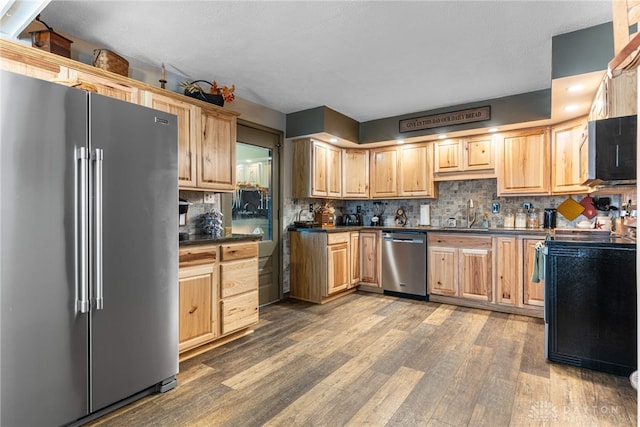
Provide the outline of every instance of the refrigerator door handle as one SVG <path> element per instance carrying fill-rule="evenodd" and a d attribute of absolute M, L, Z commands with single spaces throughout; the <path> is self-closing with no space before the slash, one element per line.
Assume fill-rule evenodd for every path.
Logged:
<path fill-rule="evenodd" d="M 89 154 L 86 147 L 79 147 L 76 152 L 79 170 L 75 188 L 78 199 L 77 213 L 78 217 L 77 229 L 78 237 L 78 261 L 76 281 L 77 297 L 76 308 L 79 313 L 88 313 L 90 309 L 88 286 L 88 207 L 87 193 L 88 167 Z"/>
<path fill-rule="evenodd" d="M 96 310 L 102 310 L 103 308 L 103 221 L 103 182 L 102 177 L 103 173 L 103 149 L 96 148 L 94 157 L 95 159 L 95 212 L 95 276 L 96 298 Z"/>

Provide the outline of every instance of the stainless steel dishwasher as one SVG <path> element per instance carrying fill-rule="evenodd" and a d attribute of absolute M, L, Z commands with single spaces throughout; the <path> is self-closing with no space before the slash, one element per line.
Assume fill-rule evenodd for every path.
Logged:
<path fill-rule="evenodd" d="M 427 239 L 426 233 L 407 231 L 398 232 L 394 231 L 382 231 L 382 286 L 384 293 L 399 296 L 423 300 L 428 300 L 427 289 Z"/>

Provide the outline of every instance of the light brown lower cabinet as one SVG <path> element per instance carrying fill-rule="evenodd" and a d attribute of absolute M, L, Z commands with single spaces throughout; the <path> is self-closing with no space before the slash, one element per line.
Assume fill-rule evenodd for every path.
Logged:
<path fill-rule="evenodd" d="M 492 301 L 492 252 L 491 237 L 486 236 L 464 235 L 449 233 L 428 233 L 428 280 L 429 294 L 464 298 L 483 301 Z"/>
<path fill-rule="evenodd" d="M 359 234 L 359 262 L 360 276 L 359 285 L 363 285 L 360 288 L 366 290 L 368 289 L 381 290 L 381 232 L 377 230 L 361 230 Z"/>
<path fill-rule="evenodd" d="M 180 268 L 179 274 L 179 351 L 184 351 L 213 340 L 217 334 L 217 315 L 213 301 L 212 289 L 216 288 L 214 268 L 214 262 L 208 264 Z"/>
<path fill-rule="evenodd" d="M 290 259 L 290 297 L 316 303 L 324 303 L 350 292 L 356 291 L 351 281 L 356 270 L 352 264 L 358 260 L 353 260 L 351 244 L 353 237 L 349 231 L 339 232 L 327 232 L 317 231 L 309 232 L 291 231 L 289 235 L 291 244 Z"/>
<path fill-rule="evenodd" d="M 531 282 L 535 243 L 541 239 L 531 236 L 496 235 L 490 236 L 467 235 L 458 233 L 428 233 L 428 284 L 430 301 L 448 303 L 541 317 L 544 303 L 544 282 L 536 283 Z"/>
<path fill-rule="evenodd" d="M 179 353 L 196 354 L 251 332 L 251 327 L 258 322 L 258 243 L 253 241 L 222 244 L 209 244 L 181 247 L 179 253 L 180 264 L 179 275 Z"/>

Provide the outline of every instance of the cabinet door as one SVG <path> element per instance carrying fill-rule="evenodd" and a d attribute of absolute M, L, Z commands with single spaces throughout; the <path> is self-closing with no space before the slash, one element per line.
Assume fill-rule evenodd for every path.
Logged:
<path fill-rule="evenodd" d="M 583 184 L 589 179 L 589 146 L 588 129 L 588 125 L 585 125 L 583 130 L 581 133 L 581 140 L 579 144 L 579 176 L 578 183 Z"/>
<path fill-rule="evenodd" d="M 328 196 L 333 197 L 342 197 L 342 149 L 328 145 L 326 170 L 327 176 L 327 186 Z"/>
<path fill-rule="evenodd" d="M 183 351 L 214 339 L 216 335 L 216 316 L 214 311 L 212 290 L 215 285 L 214 266 L 210 265 L 180 268 L 179 276 L 179 350 Z"/>
<path fill-rule="evenodd" d="M 360 231 L 360 283 L 365 285 L 377 287 L 381 287 L 380 279 L 381 257 L 380 232 L 374 231 Z"/>
<path fill-rule="evenodd" d="M 313 142 L 312 157 L 313 164 L 312 165 L 312 196 L 317 196 L 319 197 L 328 196 L 329 190 L 327 172 L 327 161 L 329 154 L 329 150 L 327 145 L 315 142 Z"/>
<path fill-rule="evenodd" d="M 505 137 L 503 141 L 501 167 L 498 176 L 498 194 L 548 194 L 550 177 L 549 170 L 549 144 L 546 130 L 536 130 L 529 132 L 525 132 Z"/>
<path fill-rule="evenodd" d="M 438 294 L 448 296 L 458 296 L 458 250 L 455 248 L 439 247 L 428 247 L 428 277 L 429 293 Z"/>
<path fill-rule="evenodd" d="M 354 199 L 359 198 L 369 198 L 369 154 L 367 150 L 344 149 L 343 153 L 342 172 L 342 194 L 344 198 Z"/>
<path fill-rule="evenodd" d="M 495 237 L 496 259 L 496 293 L 495 302 L 500 304 L 517 305 L 518 276 L 518 254 L 517 241 L 515 237 Z"/>
<path fill-rule="evenodd" d="M 439 141 L 435 143 L 434 154 L 434 172 L 437 173 L 462 171 L 462 165 L 460 153 L 461 153 L 461 140 L 447 140 L 445 141 Z"/>
<path fill-rule="evenodd" d="M 198 177 L 197 184 L 198 188 L 215 190 L 226 192 L 234 191 L 235 187 L 236 149 L 236 117 L 222 114 L 212 110 L 201 109 L 201 122 L 200 137 L 198 141 L 197 170 Z"/>
<path fill-rule="evenodd" d="M 349 256 L 350 274 L 349 287 L 354 287 L 359 283 L 360 279 L 360 262 L 359 258 L 360 250 L 360 232 L 351 232 L 350 235 L 350 258 Z"/>
<path fill-rule="evenodd" d="M 464 248 L 459 249 L 460 265 L 459 281 L 460 292 L 460 296 L 470 298 L 482 300 L 490 302 L 492 298 L 491 251 L 484 249 L 471 249 Z"/>
<path fill-rule="evenodd" d="M 494 162 L 493 141 L 491 136 L 481 136 L 483 137 L 473 138 L 465 141 L 464 148 L 464 170 L 475 170 L 494 169 L 495 165 Z"/>
<path fill-rule="evenodd" d="M 254 324 L 258 322 L 259 318 L 259 295 L 257 290 L 223 299 L 221 302 L 221 330 L 223 335 L 227 334 Z"/>
<path fill-rule="evenodd" d="M 10 49 L 3 49 L 0 52 L 0 69 L 31 77 L 49 81 L 58 78 L 66 78 L 67 74 L 67 70 L 61 70 L 61 67 L 57 64 L 35 56 L 23 55 Z M 22 47 L 17 48 L 22 50 Z"/>
<path fill-rule="evenodd" d="M 386 147 L 378 149 L 372 149 L 370 153 L 371 177 L 371 184 L 370 189 L 372 198 L 390 197 L 395 197 L 398 195 L 397 176 L 398 156 L 396 147 Z"/>
<path fill-rule="evenodd" d="M 581 193 L 588 192 L 588 188 L 581 185 L 581 157 L 580 146 L 586 134 L 586 121 L 580 121 L 558 126 L 553 129 L 551 146 L 552 172 L 551 180 L 553 193 Z"/>
<path fill-rule="evenodd" d="M 430 155 L 431 145 L 425 144 L 420 145 L 413 145 L 401 146 L 399 149 L 399 163 L 398 172 L 399 178 L 398 183 L 399 189 L 398 196 L 431 196 L 433 193 L 433 178 Z"/>
<path fill-rule="evenodd" d="M 531 281 L 534 265 L 534 258 L 536 254 L 535 247 L 536 243 L 543 240 L 531 239 L 524 239 L 523 242 L 524 249 L 523 288 L 523 299 L 522 303 L 527 306 L 544 307 L 544 281 L 542 280 L 537 283 Z"/>
<path fill-rule="evenodd" d="M 324 296 L 328 296 L 340 291 L 348 288 L 350 284 L 349 249 L 349 243 L 339 243 L 327 247 L 327 276 L 328 280 L 326 292 Z"/>
<path fill-rule="evenodd" d="M 92 84 L 96 87 L 97 93 L 113 98 L 119 99 L 131 103 L 139 103 L 139 88 L 117 81 L 117 80 L 95 75 L 83 71 L 72 69 L 68 69 L 68 79 L 75 79 Z"/>
<path fill-rule="evenodd" d="M 144 105 L 148 107 L 174 114 L 177 116 L 178 129 L 178 182 L 180 187 L 196 187 L 197 128 L 197 118 L 200 111 L 198 108 L 188 103 L 165 96 L 151 92 L 145 92 L 144 97 Z"/>

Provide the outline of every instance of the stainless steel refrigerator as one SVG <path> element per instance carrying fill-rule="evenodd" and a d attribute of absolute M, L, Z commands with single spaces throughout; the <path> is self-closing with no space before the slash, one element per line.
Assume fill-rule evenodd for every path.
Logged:
<path fill-rule="evenodd" d="M 0 425 L 62 425 L 84 420 L 148 393 L 172 389 L 178 369 L 178 234 L 177 141 L 176 116 L 84 91 L 3 71 L 0 75 L 0 192 L 0 368 Z"/>

